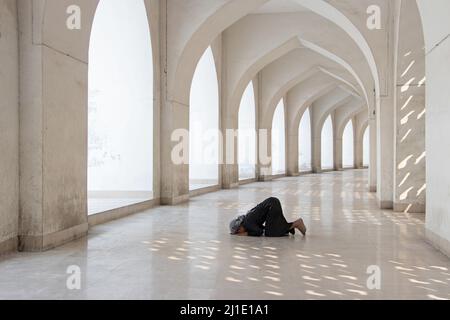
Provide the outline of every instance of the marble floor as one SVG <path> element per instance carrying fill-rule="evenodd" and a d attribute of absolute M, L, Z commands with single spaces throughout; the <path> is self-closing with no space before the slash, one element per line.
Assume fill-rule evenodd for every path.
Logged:
<path fill-rule="evenodd" d="M 290 299 L 450 299 L 450 260 L 424 241 L 424 216 L 378 210 L 374 196 L 366 191 L 367 171 L 346 171 L 281 179 L 271 182 L 248 184 L 234 190 L 225 190 L 193 198 L 189 203 L 173 207 L 160 207 L 119 220 L 92 228 L 88 237 L 44 253 L 20 253 L 0 258 L 0 299 Z M 256 203 L 270 196 L 277 196 L 283 203 L 286 217 L 293 220 L 302 215 L 309 229 L 307 237 L 296 236 L 276 239 L 235 237 L 228 235 L 228 223 L 231 218 L 249 209 Z M 68 270 L 69 266 L 78 266 L 81 271 L 81 290 L 67 290 Z M 380 271 L 380 290 L 369 288 L 367 270 L 371 265 Z"/>
<path fill-rule="evenodd" d="M 152 200 L 153 198 L 153 194 L 151 191 L 143 192 L 134 192 L 88 192 L 88 215 L 92 215 L 108 211 L 115 209 L 140 203 Z"/>

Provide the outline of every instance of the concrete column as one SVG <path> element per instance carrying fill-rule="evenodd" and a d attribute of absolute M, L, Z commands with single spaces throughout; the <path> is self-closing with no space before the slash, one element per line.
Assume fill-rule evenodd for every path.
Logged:
<path fill-rule="evenodd" d="M 258 180 L 261 181 L 268 181 L 272 180 L 272 160 L 271 162 L 272 153 L 271 146 L 272 142 L 272 138 L 271 129 L 267 128 L 262 128 L 259 132 L 259 137 L 258 142 L 259 146 L 258 159 L 258 165 L 259 169 Z"/>
<path fill-rule="evenodd" d="M 321 136 L 322 126 L 319 125 L 319 121 L 317 113 L 314 105 L 310 108 L 311 112 L 310 114 L 311 120 L 311 129 L 312 151 L 311 155 L 312 167 L 312 173 L 322 173 L 321 154 Z"/>
<path fill-rule="evenodd" d="M 262 94 L 261 90 L 262 86 L 262 76 L 260 72 L 258 75 L 258 83 L 256 87 L 258 92 L 256 101 L 257 107 L 257 149 L 257 177 L 258 181 L 270 181 L 273 179 L 272 172 L 272 130 L 266 126 L 265 127 L 262 123 L 263 114 L 261 109 L 262 107 L 262 100 L 261 98 Z"/>
<path fill-rule="evenodd" d="M 399 19 L 401 1 L 394 1 L 392 4 L 392 18 L 388 26 L 390 31 L 393 36 L 389 39 L 389 51 L 387 56 L 388 70 L 386 77 L 387 83 L 386 91 L 377 104 L 376 120 L 377 122 L 377 198 L 380 208 L 385 209 L 393 209 L 393 200 L 394 150 L 394 141 L 395 135 L 394 122 L 396 103 L 396 80 L 397 66 L 396 62 L 398 37 Z"/>
<path fill-rule="evenodd" d="M 238 161 L 238 138 L 237 134 L 238 124 L 238 112 L 230 112 L 227 107 L 226 101 L 223 100 L 224 92 L 223 66 L 226 61 L 223 52 L 223 40 L 221 34 L 215 39 L 213 40 L 210 46 L 214 56 L 216 70 L 218 83 L 219 103 L 219 129 L 222 134 L 222 141 L 219 147 L 220 160 L 219 165 L 219 186 L 225 189 L 235 188 L 239 186 Z M 234 148 L 233 157 L 227 160 L 227 151 L 232 151 L 227 149 L 227 139 L 234 137 L 234 139 L 229 148 Z M 231 135 L 227 136 L 227 130 L 231 128 Z"/>
<path fill-rule="evenodd" d="M 19 99 L 19 66 L 17 6 L 17 1 L 13 0 L 4 0 L 0 6 L 2 14 L 0 26 L 0 103 L 0 178 L 0 255 L 4 253 L 14 251 L 17 249 L 19 207 Z"/>
<path fill-rule="evenodd" d="M 369 115 L 369 130 L 370 134 L 369 145 L 370 150 L 369 173 L 369 192 L 377 192 L 378 167 L 377 163 L 378 159 L 377 152 L 377 122 L 376 117 L 373 113 Z"/>
<path fill-rule="evenodd" d="M 287 164 L 287 175 L 290 176 L 299 176 L 299 141 L 298 128 L 297 130 L 297 134 L 296 134 L 288 129 L 287 140 L 287 158 L 286 156 Z M 287 123 L 291 123 L 290 121 Z"/>
<path fill-rule="evenodd" d="M 255 114 L 256 146 L 256 155 L 255 176 L 257 181 L 260 176 L 261 171 L 260 164 L 260 129 L 259 131 L 260 125 L 259 121 L 261 113 L 261 87 L 260 85 L 262 81 L 261 78 L 261 73 L 257 73 L 259 74 L 253 79 L 253 84 L 255 99 Z"/>
<path fill-rule="evenodd" d="M 333 169 L 337 171 L 339 167 L 342 167 L 342 147 L 343 145 L 342 138 L 341 136 L 338 142 L 337 135 L 337 126 L 335 114 L 334 110 L 331 114 L 333 130 Z M 338 157 L 340 158 L 338 161 Z"/>
<path fill-rule="evenodd" d="M 363 139 L 361 139 L 358 135 L 355 140 L 355 168 L 358 169 L 362 169 L 363 167 Z"/>
<path fill-rule="evenodd" d="M 355 137 L 354 142 L 355 140 L 354 148 L 355 164 L 355 168 L 360 169 L 362 169 L 364 165 L 363 163 L 364 153 L 364 140 L 365 126 L 362 122 L 359 116 L 355 117 Z"/>
<path fill-rule="evenodd" d="M 45 45 L 42 27 L 47 24 L 35 22 L 44 20 L 44 1 L 19 1 L 20 31 L 20 149 L 20 214 L 19 249 L 27 251 L 39 251 L 51 248 L 85 235 L 88 229 L 87 213 L 87 89 L 88 71 L 86 57 L 77 53 L 78 46 L 69 54 L 58 41 L 54 41 L 53 47 Z M 77 36 L 59 26 L 47 25 L 48 28 L 59 28 L 63 34 L 59 36 L 69 42 Z M 79 52 L 85 51 L 80 48 Z"/>
<path fill-rule="evenodd" d="M 425 167 L 426 163 L 425 154 L 425 54 L 423 34 L 421 24 L 416 22 L 421 20 L 416 2 L 403 1 L 400 14 L 397 62 L 397 89 L 395 121 L 395 155 L 394 178 L 394 211 L 402 212 L 425 213 Z M 416 35 L 412 38 L 410 34 Z"/>
<path fill-rule="evenodd" d="M 164 104 L 161 111 L 161 199 L 161 203 L 169 205 L 177 204 L 189 200 L 189 165 L 187 160 L 182 163 L 174 163 L 172 156 L 172 152 L 178 144 L 184 144 L 182 157 L 188 160 L 188 155 L 183 152 L 189 152 L 189 138 L 185 137 L 178 141 L 172 141 L 172 133 L 176 130 L 189 130 L 189 106 L 172 101 L 163 100 Z"/>
<path fill-rule="evenodd" d="M 392 96 L 389 97 L 383 97 L 381 100 L 381 105 L 377 115 L 377 121 L 379 125 L 377 129 L 378 140 L 377 179 L 377 198 L 380 208 L 385 209 L 393 209 L 393 188 L 394 156 L 393 148 L 394 149 L 393 139 L 394 135 L 394 100 Z"/>
<path fill-rule="evenodd" d="M 238 152 L 238 114 L 232 114 L 225 106 L 221 111 L 222 115 L 223 149 L 223 164 L 221 165 L 222 183 L 222 188 L 227 189 L 237 188 L 239 185 L 239 175 Z"/>
<path fill-rule="evenodd" d="M 238 124 L 233 122 L 238 122 L 236 121 L 230 121 L 233 119 L 226 119 L 222 125 L 227 125 L 223 131 L 223 161 L 221 173 L 222 173 L 222 189 L 231 189 L 239 187 L 239 174 L 238 151 L 238 139 L 237 134 Z M 233 117 L 233 115 L 227 115 L 227 116 Z M 221 114 L 225 117 L 224 113 Z"/>
<path fill-rule="evenodd" d="M 334 119 L 334 148 L 334 167 L 336 171 L 342 171 L 343 169 L 343 136 L 339 136 L 336 120 Z"/>
<path fill-rule="evenodd" d="M 227 72 L 220 72 L 221 76 L 221 107 L 220 111 L 221 117 L 221 125 L 223 136 L 223 164 L 221 165 L 222 185 L 222 189 L 228 189 L 237 188 L 239 185 L 239 178 L 238 143 L 239 115 L 239 108 L 236 110 L 227 99 L 228 99 L 227 92 Z M 221 54 L 221 63 L 224 67 L 227 63 L 227 54 Z M 223 47 L 227 45 L 226 41 L 221 41 Z M 231 134 L 231 130 L 235 133 L 236 134 Z"/>
<path fill-rule="evenodd" d="M 168 87 L 169 72 L 175 72 L 168 63 L 169 61 L 167 44 L 169 43 L 168 26 L 167 5 L 160 5 L 161 51 L 161 60 L 163 64 L 163 68 L 166 72 L 161 72 L 161 121 L 160 147 L 161 167 L 161 190 L 160 194 L 161 200 L 161 204 L 171 205 L 183 202 L 189 200 L 189 166 L 188 162 L 189 156 L 189 137 L 182 138 L 178 141 L 172 141 L 172 135 L 175 130 L 189 130 L 189 105 L 181 102 L 174 101 L 169 97 L 173 96 Z M 172 158 L 172 152 L 176 146 L 183 143 L 183 153 L 178 155 L 185 160 L 181 163 L 175 163 Z"/>
<path fill-rule="evenodd" d="M 289 112 L 296 107 L 290 104 L 291 102 L 287 95 L 284 97 L 285 105 L 285 115 L 286 137 L 286 176 L 299 176 L 299 128 L 295 122 L 290 117 L 291 113 Z"/>
<path fill-rule="evenodd" d="M 359 140 L 357 136 L 358 135 L 357 128 L 357 118 L 356 116 L 352 118 L 353 128 L 353 165 L 354 169 L 357 169 L 358 167 L 358 158 L 361 158 L 362 160 L 362 157 L 358 157 L 358 140 Z M 362 156 L 362 152 L 361 150 L 361 154 Z"/>
<path fill-rule="evenodd" d="M 312 169 L 313 173 L 321 173 L 322 171 L 321 158 L 321 135 L 316 133 L 316 130 L 313 130 L 312 136 Z"/>
<path fill-rule="evenodd" d="M 343 140 L 341 139 L 335 139 L 335 170 L 338 171 L 342 171 L 343 169 Z"/>

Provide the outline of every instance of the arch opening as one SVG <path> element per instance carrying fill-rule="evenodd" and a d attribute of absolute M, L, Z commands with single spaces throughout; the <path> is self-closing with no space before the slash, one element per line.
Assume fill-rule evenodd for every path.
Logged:
<path fill-rule="evenodd" d="M 285 118 L 285 108 L 284 99 L 281 99 L 275 111 L 272 124 L 272 175 L 280 175 L 286 173 L 286 151 Z"/>
<path fill-rule="evenodd" d="M 304 113 L 301 121 L 299 127 L 299 148 L 298 146 L 299 154 L 299 172 L 310 172 L 312 169 L 312 158 L 311 153 L 312 147 L 311 138 L 311 120 L 309 107 Z"/>
<path fill-rule="evenodd" d="M 343 168 L 347 169 L 356 167 L 355 166 L 354 159 L 354 131 L 353 122 L 351 119 L 346 126 L 343 135 Z"/>
<path fill-rule="evenodd" d="M 256 178 L 256 108 L 253 82 L 250 82 L 245 91 L 242 97 L 239 110 L 238 139 L 238 152 L 239 174 L 239 180 L 247 180 Z"/>
<path fill-rule="evenodd" d="M 365 130 L 363 137 L 363 167 L 369 167 L 370 163 L 370 131 L 368 126 Z"/>
<path fill-rule="evenodd" d="M 150 29 L 144 1 L 140 0 L 129 1 L 115 0 L 102 0 L 98 5 L 92 27 L 89 52 L 88 125 L 88 214 L 94 214 L 150 200 L 153 199 L 153 58 Z"/>
<path fill-rule="evenodd" d="M 217 75 L 214 57 L 211 47 L 208 47 L 199 61 L 194 74 L 191 87 L 190 98 L 189 123 L 190 128 L 189 141 L 189 190 L 196 190 L 219 185 L 219 159 L 220 155 L 219 146 L 220 139 L 219 124 L 219 92 Z"/>
<path fill-rule="evenodd" d="M 331 114 L 326 120 L 323 126 L 321 136 L 321 170 L 330 170 L 334 169 L 334 141 L 333 126 Z"/>

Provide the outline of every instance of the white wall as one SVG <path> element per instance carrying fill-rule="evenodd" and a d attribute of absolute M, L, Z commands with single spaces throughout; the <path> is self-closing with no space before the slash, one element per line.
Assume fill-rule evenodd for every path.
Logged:
<path fill-rule="evenodd" d="M 255 170 L 256 166 L 256 111 L 254 87 L 253 82 L 250 82 L 245 91 L 242 97 L 239 110 L 238 139 L 238 145 L 239 180 L 243 180 L 256 178 L 256 172 Z"/>
<path fill-rule="evenodd" d="M 286 171 L 286 145 L 285 116 L 285 112 L 284 99 L 281 99 L 278 105 L 274 114 L 272 126 L 272 175 L 284 174 Z"/>
<path fill-rule="evenodd" d="M 191 190 L 200 188 L 209 185 L 217 185 L 219 182 L 219 92 L 216 68 L 212 49 L 209 47 L 202 56 L 197 66 L 193 79 L 191 88 L 189 118 L 190 126 L 189 172 L 190 186 Z"/>
<path fill-rule="evenodd" d="M 99 4 L 94 21 L 91 36 L 89 60 L 89 152 L 88 191 L 140 191 L 147 192 L 150 199 L 153 185 L 153 64 L 151 38 L 145 6 L 142 0 L 125 1 L 119 0 L 102 0 Z"/>
<path fill-rule="evenodd" d="M 448 168 L 450 156 L 450 133 L 449 129 L 450 117 L 450 65 L 449 61 L 450 53 L 450 20 L 448 16 L 450 11 L 450 0 L 417 0 L 421 14 L 424 30 L 427 56 L 426 61 L 427 88 L 426 95 L 427 117 L 426 121 L 427 181 L 426 229 L 428 238 L 434 245 L 450 255 L 450 172 Z"/>

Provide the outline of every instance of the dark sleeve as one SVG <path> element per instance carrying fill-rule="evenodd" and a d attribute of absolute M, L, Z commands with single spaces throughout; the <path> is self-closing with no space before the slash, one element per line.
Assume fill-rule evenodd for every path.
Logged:
<path fill-rule="evenodd" d="M 263 229 L 259 228 L 257 229 L 259 230 L 249 231 L 248 232 L 248 236 L 253 237 L 261 237 L 263 234 Z"/>
<path fill-rule="evenodd" d="M 254 224 L 245 224 L 244 227 L 249 236 L 254 237 L 260 237 L 263 235 L 264 231 L 264 229 Z"/>

